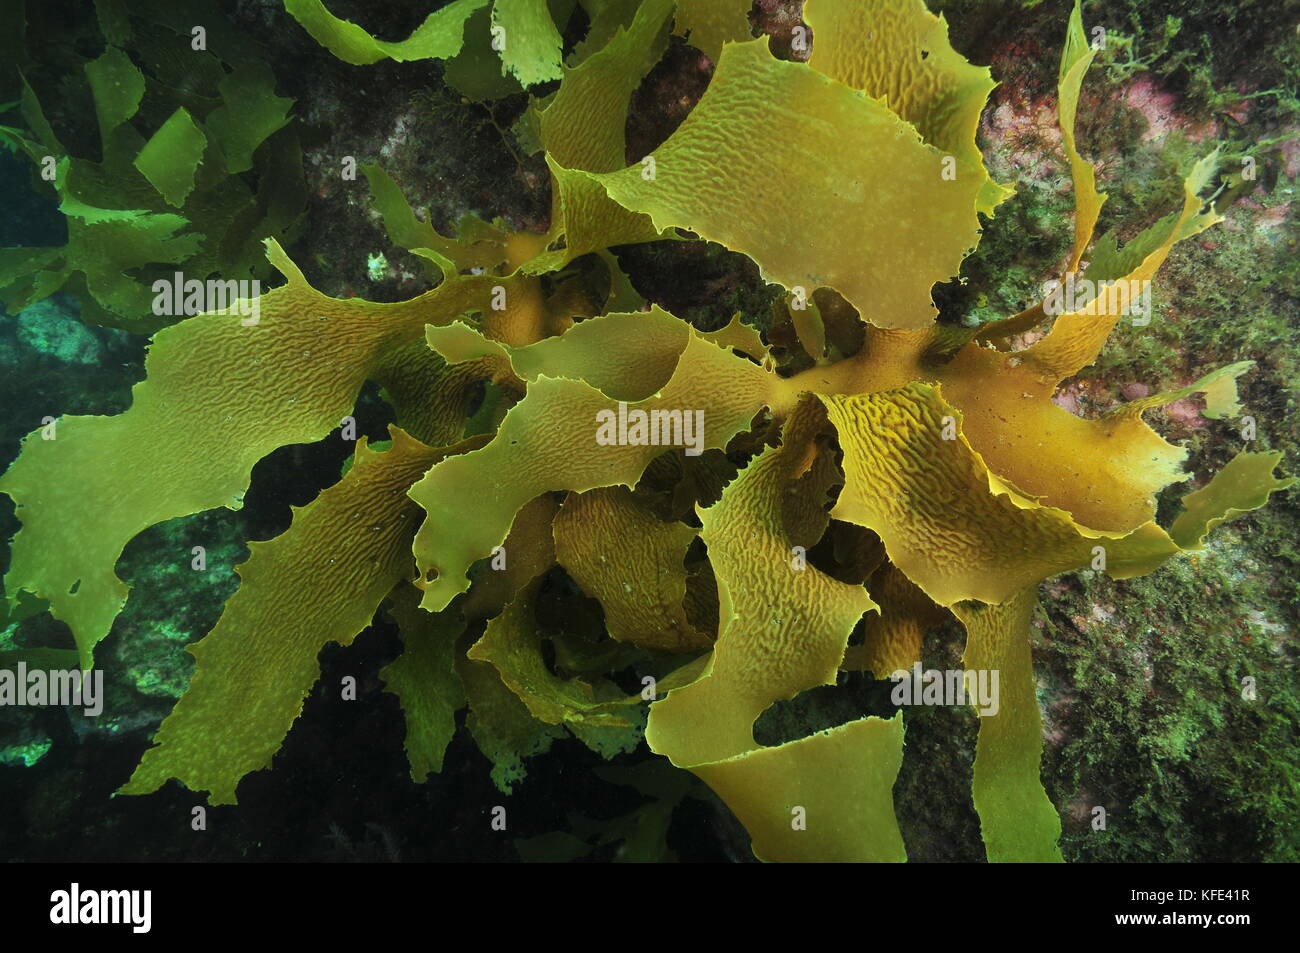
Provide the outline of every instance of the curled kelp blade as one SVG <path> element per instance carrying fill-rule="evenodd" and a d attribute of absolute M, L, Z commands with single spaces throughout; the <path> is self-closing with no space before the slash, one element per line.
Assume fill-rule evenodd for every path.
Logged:
<path fill-rule="evenodd" d="M 686 652 L 710 646 L 714 633 L 701 631 L 687 618 L 686 601 L 689 578 L 684 559 L 698 531 L 682 522 L 663 522 L 645 500 L 636 496 L 627 487 L 608 487 L 568 495 L 553 526 L 558 560 L 584 592 L 601 603 L 610 637 L 647 648 L 671 652 Z"/>
<path fill-rule="evenodd" d="M 1105 532 L 1077 523 L 1068 512 L 1029 497 L 994 473 L 963 435 L 966 418 L 944 399 L 946 392 L 925 384 L 912 384 L 893 392 L 821 398 L 842 448 L 845 484 L 831 515 L 874 531 L 881 537 L 891 562 L 938 605 L 951 606 L 966 599 L 999 605 L 1024 588 L 1060 572 L 1093 564 L 1102 555 L 1106 572 L 1118 579 L 1150 572 L 1181 549 L 1165 530 L 1149 520 L 1131 531 Z M 1242 468 L 1241 477 L 1214 494 L 1216 507 L 1244 510 L 1260 503 L 1270 490 L 1287 485 L 1261 476 L 1261 467 Z"/>
<path fill-rule="evenodd" d="M 582 492 L 604 486 L 634 486 L 648 465 L 667 448 L 661 441 L 664 426 L 681 437 L 677 444 L 693 442 L 692 452 L 724 448 L 733 437 L 747 429 L 761 408 L 779 403 L 788 397 L 773 374 L 690 331 L 671 377 L 655 395 L 634 402 L 616 402 L 584 380 L 540 375 L 528 385 L 526 396 L 508 412 L 492 442 L 453 467 L 435 466 L 410 492 L 429 514 L 416 537 L 415 552 L 427 609 L 436 611 L 469 586 L 466 569 L 502 543 L 516 512 L 524 503 L 549 490 L 572 490 Z M 658 437 L 652 443 L 648 425 L 656 420 Z M 627 421 L 640 421 L 640 431 L 627 430 Z"/>
<path fill-rule="evenodd" d="M 411 572 L 409 545 L 419 511 L 404 492 L 435 461 L 467 447 L 431 449 L 393 426 L 391 449 L 381 453 L 369 450 L 363 437 L 358 443 L 354 464 L 340 481 L 295 513 L 289 529 L 273 540 L 249 543 L 250 559 L 237 569 L 242 581 L 213 630 L 190 649 L 197 663 L 189 688 L 162 725 L 122 793 L 145 795 L 175 777 L 193 791 L 207 791 L 213 804 L 235 803 L 237 782 L 249 772 L 268 767 L 320 673 L 317 655 L 329 641 L 346 645 L 368 625 L 385 596 Z"/>
<path fill-rule="evenodd" d="M 39 431 L 25 439 L 22 452 L 0 481 L 0 490 L 14 498 L 23 527 L 14 540 L 6 588 L 10 596 L 23 589 L 49 599 L 52 613 L 71 627 L 85 667 L 91 664 L 94 645 L 106 635 L 128 592 L 113 570 L 124 545 L 141 530 L 168 519 L 216 507 L 240 508 L 253 465 L 276 447 L 323 439 L 350 413 L 363 383 L 385 369 L 397 374 L 394 352 L 423 335 L 425 324 L 449 321 L 468 310 L 484 308 L 500 278 L 461 275 L 410 301 L 393 305 L 334 299 L 314 291 L 277 243 L 270 241 L 267 256 L 288 282 L 256 299 L 231 303 L 224 312 L 202 313 L 156 334 L 145 363 L 146 379 L 134 387 L 131 408 L 113 417 L 65 416 L 56 421 L 55 439 L 44 439 Z"/>
<path fill-rule="evenodd" d="M 834 683 L 850 631 L 863 614 L 875 608 L 863 587 L 839 582 L 802 560 L 787 526 L 788 487 L 805 472 L 810 452 L 823 461 L 830 457 L 813 449 L 812 428 L 825 425 L 815 404 L 803 405 L 786 424 L 782 447 L 765 449 L 737 476 L 714 506 L 701 510 L 702 534 L 718 584 L 721 626 L 706 678 L 674 693 L 653 708 L 650 737 L 652 747 L 682 767 L 722 760 L 756 747 L 752 731 L 754 721 L 773 701 L 787 699 L 807 688 Z M 808 506 L 820 510 L 823 500 L 814 500 Z"/>
<path fill-rule="evenodd" d="M 515 516 L 505 541 L 499 548 L 494 549 L 488 561 L 478 564 L 479 572 L 470 591 L 462 602 L 456 603 L 467 620 L 478 621 L 496 617 L 539 577 L 556 564 L 556 551 L 551 530 L 559 507 L 553 494 L 544 493 L 523 506 Z"/>
<path fill-rule="evenodd" d="M 902 719 L 867 718 L 775 747 L 762 747 L 754 741 L 753 723 L 770 705 L 822 684 L 834 684 L 850 632 L 864 613 L 876 608 L 862 586 L 839 582 L 799 558 L 798 543 L 817 531 L 814 516 L 830 487 L 831 454 L 816 441 L 827 425 L 816 403 L 804 403 L 785 424 L 782 447 L 765 449 L 735 478 L 715 505 L 699 512 L 721 600 L 719 636 L 702 679 L 674 691 L 652 707 L 646 735 L 652 749 L 700 776 L 720 795 L 751 832 L 755 854 L 765 860 L 905 860 L 905 852 L 893 813 L 891 791 L 902 757 Z M 806 478 L 806 501 L 786 490 Z"/>
<path fill-rule="evenodd" d="M 894 392 L 821 398 L 844 453 L 845 484 L 831 515 L 879 534 L 892 563 L 937 604 L 947 606 L 970 599 L 999 604 L 1024 587 L 1060 572 L 1090 563 L 1095 545 L 1104 545 L 1110 555 L 1108 565 L 1113 573 L 1131 575 L 1152 569 L 1178 549 L 1159 527 L 1149 522 L 1130 534 L 1115 536 L 1079 527 L 1064 511 L 1036 504 L 992 477 L 982 459 L 963 438 L 961 416 L 931 385 L 911 384 Z"/>
<path fill-rule="evenodd" d="M 693 766 L 691 770 L 722 798 L 750 832 L 755 857 L 775 862 L 904 862 L 908 859 L 893 809 L 892 791 L 903 757 L 904 726 L 901 714 L 888 719 L 865 718 L 774 747 L 759 748 L 727 760 Z"/>

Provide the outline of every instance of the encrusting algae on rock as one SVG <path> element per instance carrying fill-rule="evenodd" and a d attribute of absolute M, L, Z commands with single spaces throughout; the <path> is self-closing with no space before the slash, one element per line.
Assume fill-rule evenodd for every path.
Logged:
<path fill-rule="evenodd" d="M 861 669 L 882 680 L 919 662 L 923 631 L 952 616 L 966 628 L 965 669 L 999 673 L 1000 704 L 981 715 L 972 792 L 989 861 L 1059 861 L 1060 820 L 1040 781 L 1042 729 L 1027 631 L 1042 580 L 1084 566 L 1135 577 L 1200 546 L 1215 523 L 1259 506 L 1292 482 L 1272 475 L 1279 454 L 1241 452 L 1164 528 L 1156 522 L 1156 492 L 1183 479 L 1184 450 L 1166 443 L 1141 419 L 1145 410 L 1203 393 L 1209 418 L 1237 416 L 1235 381 L 1251 364 L 1230 364 L 1181 390 L 1137 399 L 1095 420 L 1075 416 L 1051 400 L 1061 384 L 1092 363 L 1175 245 L 1222 220 L 1211 200 L 1217 155 L 1206 154 L 1183 183 L 1182 205 L 1123 248 L 1090 247 L 1103 196 L 1072 130 L 1090 51 L 1077 4 L 1070 20 L 1059 78 L 1060 125 L 1076 193 L 1075 237 L 1063 278 L 1091 289 L 1072 311 L 1042 305 L 977 329 L 937 324 L 932 287 L 953 277 L 1010 190 L 987 174 L 974 135 L 993 79 L 951 49 L 946 24 L 919 0 L 808 0 L 803 15 L 815 38 L 809 62 L 782 61 L 749 32 L 745 4 L 709 5 L 664 0 L 586 2 L 592 32 L 567 62 L 542 4 L 496 0 L 489 23 L 530 42 L 505 46 L 502 76 L 522 87 L 561 80 L 526 116 L 552 174 L 551 230 L 542 236 L 467 217 L 451 239 L 416 218 L 381 168 L 365 170 L 391 237 L 442 274 L 434 290 L 398 305 L 320 295 L 273 239 L 266 255 L 287 282 L 261 297 L 255 325 L 228 314 L 204 313 L 157 332 L 130 409 L 113 417 L 61 417 L 56 441 L 33 434 L 0 484 L 22 518 L 5 590 L 39 595 L 72 630 L 85 668 L 128 596 L 113 568 L 124 546 L 143 529 L 176 516 L 240 504 L 254 464 L 277 447 L 325 439 L 348 416 L 365 381 L 378 382 L 398 417 L 386 450 L 358 441 L 352 466 L 272 540 L 255 544 L 219 623 L 192 651 L 198 663 L 190 685 L 121 792 L 145 795 L 173 779 L 228 804 L 245 774 L 269 766 L 320 673 L 316 655 L 327 642 L 349 643 L 385 608 L 401 630 L 406 652 L 383 673 L 407 714 L 407 753 L 417 782 L 438 771 L 461 708 L 503 791 L 522 776 L 522 762 L 567 731 L 607 758 L 640 743 L 703 779 L 744 823 L 762 860 L 907 860 L 891 794 L 905 751 L 905 716 L 867 717 L 779 745 L 757 744 L 753 725 L 773 705 Z M 788 316 L 811 365 L 792 373 L 757 332 L 738 321 L 709 334 L 638 298 L 607 248 L 669 238 L 714 241 L 753 259 L 766 277 L 791 291 Z M 380 42 L 312 0 L 286 0 L 286 7 L 318 41 L 349 63 L 436 58 L 473 67 L 489 0 L 458 0 L 434 13 L 406 42 Z M 630 164 L 623 132 L 632 94 L 665 49 L 668 32 L 699 33 L 717 68 L 701 101 L 665 142 Z M 601 641 L 553 639 L 567 676 L 548 660 L 534 605 L 544 578 L 558 564 L 604 610 Z M 597 440 L 598 421 L 610 413 L 656 424 L 661 441 L 629 426 L 619 441 Z M 703 422 L 695 453 L 681 450 L 684 414 Z M 1029 348 L 1011 350 L 1017 334 L 1050 326 Z M 848 644 L 865 617 L 865 644 Z"/>

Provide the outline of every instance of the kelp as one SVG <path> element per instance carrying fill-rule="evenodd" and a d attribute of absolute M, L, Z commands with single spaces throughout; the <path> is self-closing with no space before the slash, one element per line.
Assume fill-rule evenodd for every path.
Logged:
<path fill-rule="evenodd" d="M 320 673 L 315 657 L 328 641 L 347 644 L 368 624 L 385 596 L 408 574 L 409 540 L 416 516 L 415 507 L 401 490 L 441 455 L 393 427 L 393 445 L 382 454 L 369 450 L 363 437 L 356 447 L 356 463 L 340 481 L 296 513 L 289 529 L 272 541 L 250 543 L 251 558 L 238 569 L 242 582 L 213 631 L 190 650 L 198 662 L 186 695 L 164 722 L 123 793 L 146 793 L 174 776 L 196 790 L 209 790 L 211 803 L 234 803 L 236 782 L 251 770 L 267 767 Z"/>
<path fill-rule="evenodd" d="M 1112 237 L 1091 243 L 1103 197 L 1072 129 L 1089 61 L 1079 8 L 1072 14 L 1059 76 L 1059 113 L 1077 201 L 1067 278 L 1084 267 L 1097 291 L 1027 348 L 1012 350 L 1013 336 L 1048 320 L 1045 304 L 975 331 L 936 324 L 932 286 L 953 276 L 1010 189 L 988 176 L 973 137 L 993 79 L 951 49 L 945 23 L 917 0 L 809 1 L 806 14 L 817 35 L 809 63 L 781 61 L 751 31 L 742 4 L 582 0 L 591 31 L 566 57 L 559 39 L 571 5 L 512 0 L 458 0 L 431 14 L 406 41 L 381 42 L 313 0 L 286 0 L 286 8 L 330 51 L 354 65 L 437 58 L 494 88 L 560 85 L 530 103 L 522 123 L 552 173 L 551 224 L 545 235 L 467 217 L 446 237 L 418 217 L 382 167 L 363 169 L 391 240 L 428 260 L 434 289 L 399 305 L 330 299 L 314 290 L 275 241 L 267 256 L 288 282 L 260 298 L 260 322 L 204 313 L 157 333 L 131 409 L 114 417 L 61 417 L 55 441 L 32 434 L 1 483 L 22 521 L 5 587 L 13 617 L 48 607 L 73 630 L 85 668 L 127 596 L 113 565 L 134 534 L 172 516 L 239 504 L 254 463 L 279 446 L 324 439 L 350 410 L 365 381 L 379 382 L 398 419 L 390 450 L 357 445 L 353 465 L 276 539 L 256 545 L 217 627 L 195 646 L 197 675 L 122 792 L 148 793 L 172 778 L 228 803 L 245 773 L 268 766 L 318 674 L 316 654 L 328 640 L 347 644 L 386 604 L 404 651 L 382 674 L 406 713 L 406 752 L 415 781 L 438 773 L 460 709 L 502 792 L 523 780 L 526 762 L 569 733 L 606 758 L 640 744 L 705 781 L 745 824 L 761 859 L 905 861 L 907 855 L 892 791 L 905 755 L 906 715 L 869 716 L 771 745 L 755 739 L 764 712 L 859 669 L 881 680 L 918 662 L 925 630 L 954 618 L 966 630 L 965 667 L 1001 674 L 1000 705 L 980 712 L 972 795 L 989 861 L 1059 861 L 1060 816 L 1041 785 L 1042 732 L 1028 632 L 1041 581 L 1087 565 L 1133 577 L 1200 547 L 1216 524 L 1259 507 L 1293 481 L 1273 476 L 1279 454 L 1244 451 L 1194 493 L 1168 528 L 1156 521 L 1156 495 L 1183 479 L 1186 450 L 1163 441 L 1142 415 L 1175 400 L 1203 394 L 1208 418 L 1234 418 L 1244 361 L 1087 420 L 1052 401 L 1061 383 L 1090 364 L 1176 244 L 1221 220 L 1203 197 L 1216 180 L 1216 152 L 1195 164 L 1177 208 L 1121 249 Z M 659 307 L 644 307 L 609 246 L 663 239 L 718 242 L 747 255 L 789 294 L 783 320 L 764 335 L 739 320 L 705 333 Z M 224 140 L 228 172 L 259 153 L 223 119 L 177 106 L 146 142 L 125 125 L 135 109 L 134 63 L 110 53 L 91 72 L 124 79 L 96 98 L 104 140 L 121 143 L 150 190 L 185 211 L 203 186 L 200 141 Z M 679 127 L 648 157 L 628 156 L 624 129 L 632 94 L 668 47 L 670 30 L 717 61 L 707 91 Z M 519 842 L 524 857 L 574 857 L 622 840 L 633 857 L 659 858 L 671 808 L 689 792 L 683 774 L 609 777 L 643 787 L 652 804 L 608 823 L 572 817 L 572 831 Z M 71 170 L 65 214 L 163 245 L 187 222 L 155 204 L 123 211 L 90 202 Z M 0 258 L 8 277 L 39 284 L 59 249 L 25 249 Z M 51 136 L 28 89 L 22 109 L 37 138 Z M 276 126 L 279 105 L 263 110 L 250 137 Z M 793 373 L 789 349 L 812 358 Z M 504 27 L 504 47 L 482 49 Z"/>
<path fill-rule="evenodd" d="M 30 160 L 38 188 L 56 196 L 67 223 L 68 242 L 60 248 L 0 248 L 0 302 L 14 314 L 62 289 L 78 297 L 83 319 L 144 334 L 152 332 L 185 316 L 154 309 L 156 279 L 206 280 L 220 274 L 222 281 L 266 280 L 273 276 L 261 252 L 262 240 L 295 241 L 305 221 L 306 192 L 296 131 L 291 124 L 292 100 L 277 95 L 273 70 L 215 9 L 201 0 L 175 5 L 147 0 L 129 6 L 107 2 L 95 4 L 104 52 L 81 62 L 58 88 L 61 95 L 80 94 L 93 103 L 96 134 L 93 143 L 83 129 L 56 127 L 47 119 L 41 101 L 53 92 L 25 68 L 12 67 L 22 98 L 7 108 L 6 125 L 0 125 L 0 144 Z M 206 48 L 191 48 L 193 24 L 204 24 Z"/>

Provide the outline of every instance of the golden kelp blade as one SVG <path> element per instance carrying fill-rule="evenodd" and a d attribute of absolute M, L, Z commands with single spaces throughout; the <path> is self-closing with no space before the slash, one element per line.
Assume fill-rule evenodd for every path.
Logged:
<path fill-rule="evenodd" d="M 1036 504 L 995 479 L 961 433 L 962 418 L 930 385 L 912 384 L 897 391 L 855 396 L 822 397 L 844 453 L 845 486 L 831 515 L 868 528 L 879 535 L 893 564 L 940 606 L 969 599 L 998 604 L 1025 587 L 1057 573 L 1090 564 L 1095 546 L 1104 545 L 1112 574 L 1133 575 L 1155 568 L 1178 549 L 1158 526 L 1148 522 L 1129 535 L 1104 534 L 1076 525 L 1065 512 Z"/>
<path fill-rule="evenodd" d="M 1047 504 L 1068 511 L 1079 523 L 1108 532 L 1129 531 L 1155 515 L 1154 492 L 1182 477 L 1181 464 L 1186 452 L 1166 443 L 1135 416 L 1123 413 L 1094 422 L 1077 417 L 1051 402 L 1058 383 L 1094 361 L 1116 324 L 1129 312 L 1135 293 L 1151 280 L 1175 243 L 1221 220 L 1213 212 L 1202 212 L 1199 194 L 1212 176 L 1218 158 L 1213 154 L 1198 162 L 1184 185 L 1184 205 L 1159 244 L 1113 287 L 1076 311 L 1058 316 L 1047 336 L 1025 350 L 1007 353 L 969 343 L 954 359 L 931 376 L 943 386 L 944 396 L 964 414 L 963 431 L 994 473 Z M 1223 380 L 1211 374 L 1200 385 L 1224 388 Z"/>
<path fill-rule="evenodd" d="M 656 227 L 681 226 L 753 258 L 767 278 L 790 288 L 833 287 L 878 326 L 916 328 L 929 324 L 936 314 L 930 287 L 954 276 L 980 236 L 976 204 L 982 189 L 977 175 L 947 175 L 944 154 L 922 141 L 915 128 L 882 105 L 803 64 L 775 60 L 763 40 L 725 46 L 712 81 L 699 103 L 670 138 L 653 153 L 653 175 L 649 162 L 595 176 L 619 204 L 650 215 Z M 779 181 L 772 178 L 772 168 L 787 170 Z"/>
<path fill-rule="evenodd" d="M 411 572 L 409 544 L 420 511 L 406 498 L 405 489 L 431 465 L 455 448 L 433 450 L 393 427 L 393 448 L 380 454 L 368 449 L 364 437 L 358 442 L 355 463 L 341 481 L 295 513 L 291 527 L 274 540 L 250 543 L 251 558 L 238 569 L 242 583 L 212 631 L 189 650 L 198 661 L 188 690 L 162 725 L 122 794 L 146 794 L 175 777 L 193 791 L 209 791 L 211 804 L 234 803 L 237 783 L 246 773 L 267 767 L 302 708 L 303 700 L 319 676 L 318 653 L 327 642 L 349 643 L 370 621 L 385 596 Z"/>
<path fill-rule="evenodd" d="M 1172 483 L 1187 479 L 1183 467 L 1188 450 L 1165 442 L 1141 417 L 1144 412 L 1192 394 L 1231 387 L 1235 377 L 1249 368 L 1248 362 L 1220 368 L 1186 387 L 1123 404 L 1097 420 L 1077 417 L 1051 401 L 1052 386 L 1030 392 L 1032 372 L 1013 366 L 981 388 L 973 375 L 980 369 L 999 366 L 1006 356 L 984 349 L 961 357 L 942 377 L 944 397 L 962 411 L 962 429 L 993 472 L 1043 504 L 1066 510 L 1077 523 L 1110 533 L 1125 533 L 1152 519 L 1156 511 L 1155 494 Z"/>
<path fill-rule="evenodd" d="M 707 647 L 712 641 L 712 633 L 699 632 L 687 619 L 685 605 L 688 578 L 683 559 L 697 532 L 681 522 L 663 523 L 649 506 L 625 487 L 610 487 L 569 494 L 554 525 L 558 561 L 585 593 L 601 603 L 609 635 L 614 639 L 669 652 L 684 652 Z"/>
<path fill-rule="evenodd" d="M 124 545 L 139 532 L 161 521 L 221 506 L 238 509 L 253 465 L 276 447 L 321 440 L 352 410 L 361 385 L 404 344 L 419 339 L 426 324 L 447 322 L 470 308 L 484 308 L 499 277 L 460 277 L 410 301 L 391 305 L 329 298 L 313 289 L 275 241 L 268 241 L 268 259 L 289 281 L 259 298 L 256 323 L 236 312 L 201 314 L 156 333 L 146 360 L 146 380 L 134 386 L 130 409 L 113 417 L 66 416 L 58 420 L 56 440 L 28 436 L 21 454 L 0 481 L 0 490 L 15 498 L 23 528 L 15 538 L 5 588 L 11 595 L 23 589 L 47 597 L 53 614 L 71 627 L 85 667 L 91 666 L 94 645 L 107 634 L 129 591 L 113 572 Z"/>
<path fill-rule="evenodd" d="M 956 158 L 960 175 L 982 179 L 977 210 L 991 216 L 996 206 L 1014 191 L 990 180 L 975 138 L 984 105 L 995 84 L 987 67 L 974 67 L 950 46 L 945 19 L 929 12 L 923 0 L 876 0 L 870 3 L 854 3 L 843 0 L 808 0 L 803 10 L 804 21 L 813 29 L 814 41 L 809 66 L 880 101 L 900 117 L 911 123 L 927 143 Z"/>

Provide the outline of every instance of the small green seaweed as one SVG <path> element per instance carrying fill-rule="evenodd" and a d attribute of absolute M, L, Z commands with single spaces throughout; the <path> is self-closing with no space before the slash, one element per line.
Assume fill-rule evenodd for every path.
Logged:
<path fill-rule="evenodd" d="M 67 224 L 67 245 L 47 248 L 0 248 L 0 302 L 13 314 L 64 288 L 78 296 L 84 320 L 147 334 L 181 317 L 155 309 L 153 283 L 182 273 L 185 279 L 252 280 L 270 277 L 260 246 L 267 237 L 291 242 L 304 223 L 306 194 L 296 133 L 290 125 L 291 100 L 276 95 L 273 71 L 218 13 L 198 1 L 173 7 L 147 0 L 127 6 L 113 2 L 96 3 L 101 54 L 78 63 L 59 88 L 80 87 L 94 105 L 96 135 L 74 127 L 58 130 L 45 114 L 26 55 L 11 66 L 22 97 L 6 111 L 16 117 L 0 127 L 0 145 L 29 158 L 38 188 L 56 195 Z M 205 23 L 203 38 L 191 34 L 192 23 Z M 177 63 L 180 49 L 188 52 L 188 63 Z"/>

